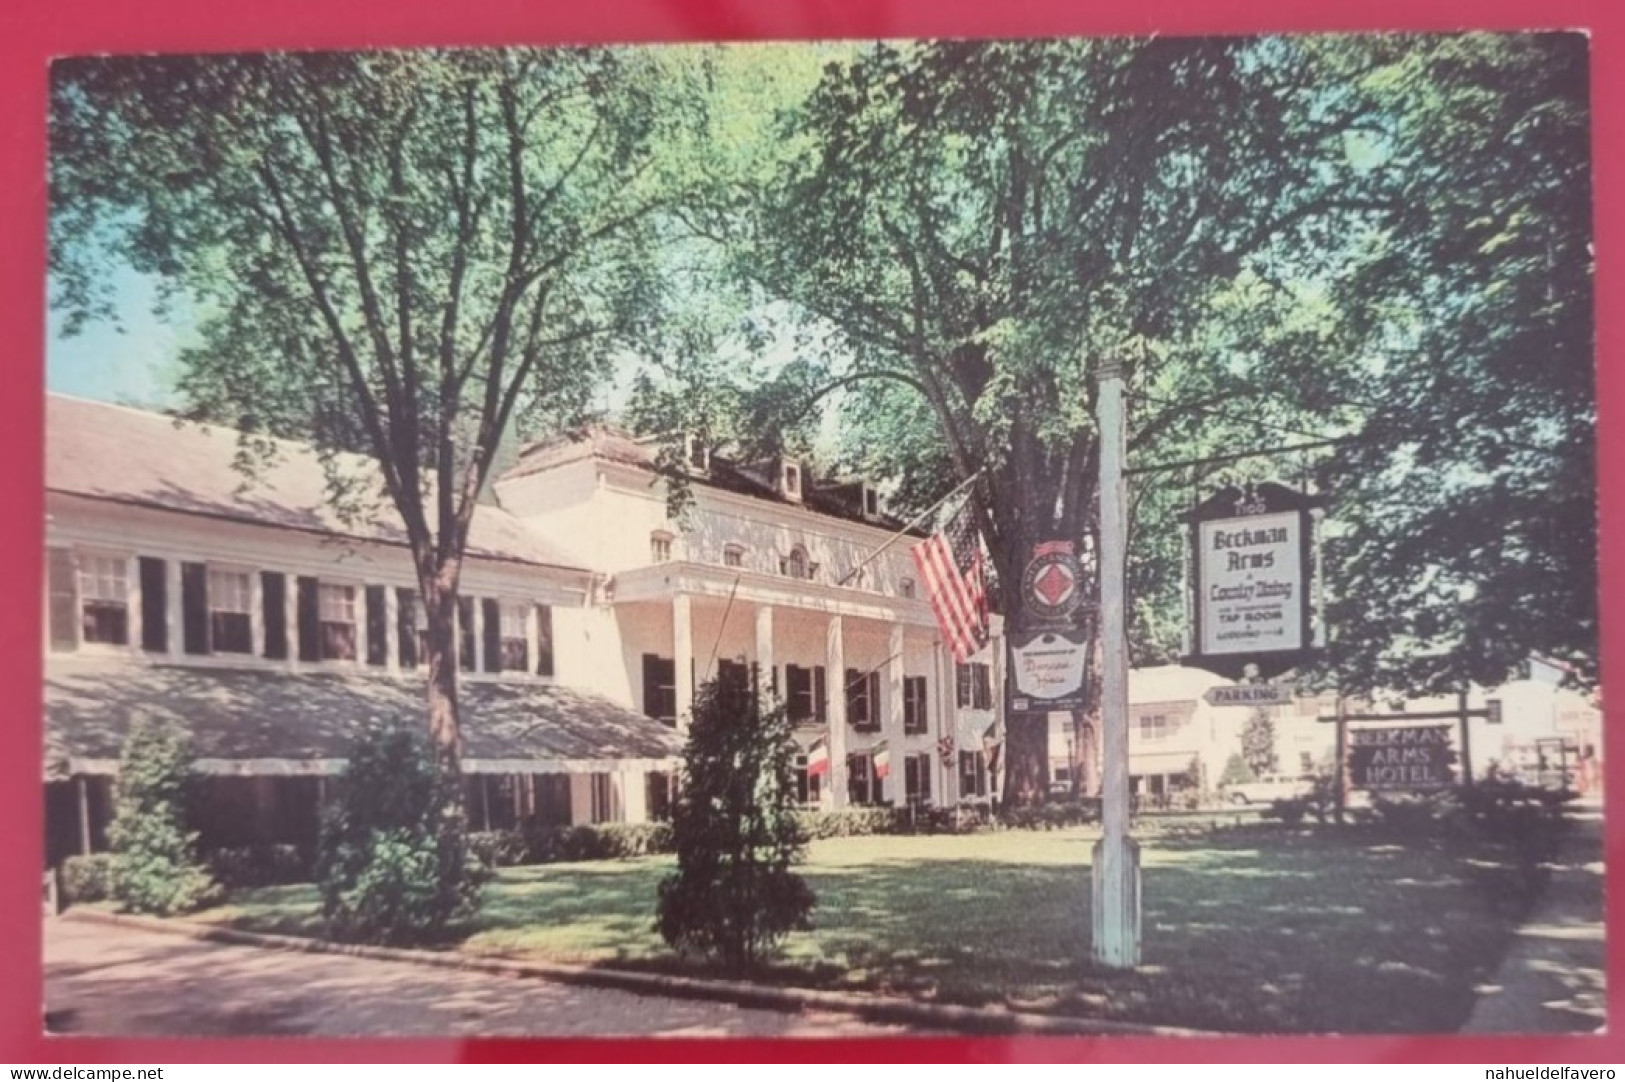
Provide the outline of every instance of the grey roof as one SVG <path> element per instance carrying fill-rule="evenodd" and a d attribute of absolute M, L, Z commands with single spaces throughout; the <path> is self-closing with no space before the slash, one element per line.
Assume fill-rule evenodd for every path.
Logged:
<path fill-rule="evenodd" d="M 116 660 L 74 660 L 49 663 L 45 681 L 45 776 L 65 777 L 68 760 L 117 760 L 127 731 L 138 716 L 173 722 L 189 732 L 200 760 L 279 760 L 293 763 L 341 760 L 363 723 L 397 721 L 410 725 L 424 723 L 425 686 L 422 678 L 148 665 Z M 468 681 L 460 687 L 460 712 L 468 760 L 523 761 L 551 765 L 611 760 L 669 760 L 681 755 L 682 739 L 674 730 L 605 698 L 573 689 L 533 683 Z"/>
<path fill-rule="evenodd" d="M 379 494 L 378 511 L 367 522 L 346 523 L 328 503 L 324 467 L 313 447 L 288 441 L 274 441 L 276 456 L 250 480 L 234 466 L 242 436 L 235 428 L 180 422 L 170 416 L 51 393 L 46 400 L 46 490 L 161 509 L 402 545 L 408 540 L 394 508 L 384 496 L 377 465 L 362 455 L 340 455 L 340 469 Z M 472 555 L 578 569 L 505 509 L 483 503 L 475 510 L 467 551 Z"/>

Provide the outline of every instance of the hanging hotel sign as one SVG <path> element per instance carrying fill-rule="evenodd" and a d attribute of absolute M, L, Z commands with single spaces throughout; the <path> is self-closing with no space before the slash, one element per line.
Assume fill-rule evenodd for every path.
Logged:
<path fill-rule="evenodd" d="M 1010 636 L 1009 707 L 1012 713 L 1043 713 L 1053 710 L 1079 710 L 1085 707 L 1085 675 L 1088 641 L 1081 631 L 1051 630 L 1022 633 L 1012 632 Z"/>
<path fill-rule="evenodd" d="M 1454 764 L 1456 760 L 1448 724 L 1374 729 L 1355 729 L 1349 732 L 1349 778 L 1352 787 L 1372 791 L 1406 791 L 1443 789 L 1455 784 Z"/>
<path fill-rule="evenodd" d="M 1081 564 L 1072 541 L 1048 541 L 1036 545 L 1022 578 L 1023 623 L 1028 626 L 1068 626 L 1084 601 L 1085 583 Z"/>
<path fill-rule="evenodd" d="M 1312 646 L 1312 619 L 1310 606 L 1313 522 L 1310 511 L 1319 501 L 1274 482 L 1225 487 L 1189 513 L 1194 652 L 1185 663 L 1238 678 L 1250 664 L 1266 677 L 1304 663 Z"/>

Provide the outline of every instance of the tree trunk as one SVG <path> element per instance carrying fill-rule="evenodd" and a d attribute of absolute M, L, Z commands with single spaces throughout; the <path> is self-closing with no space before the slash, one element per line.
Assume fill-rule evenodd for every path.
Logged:
<path fill-rule="evenodd" d="M 1029 806 L 1044 803 L 1048 788 L 1048 715 L 1044 713 L 1033 714 L 1007 715 L 1005 749 L 1006 760 L 1005 791 L 1001 797 L 1006 805 Z"/>
<path fill-rule="evenodd" d="M 443 573 L 423 585 L 427 620 L 426 665 L 428 670 L 427 701 L 429 734 L 439 767 L 444 772 L 454 777 L 459 773 L 463 744 L 461 735 L 458 696 L 458 659 L 456 618 L 458 597 L 455 582 L 448 586 Z"/>

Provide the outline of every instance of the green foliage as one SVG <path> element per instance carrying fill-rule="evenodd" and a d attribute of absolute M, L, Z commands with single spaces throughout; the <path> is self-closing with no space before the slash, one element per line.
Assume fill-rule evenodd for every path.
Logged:
<path fill-rule="evenodd" d="M 143 718 L 132 726 L 124 746 L 117 783 L 114 816 L 109 829 L 111 860 L 109 892 L 124 910 L 165 916 L 195 910 L 216 901 L 220 889 L 197 855 L 197 832 L 185 829 L 193 753 L 188 738 L 174 726 L 154 723 Z"/>
<path fill-rule="evenodd" d="M 1239 783 L 1245 783 L 1257 780 L 1257 775 L 1248 764 L 1247 760 L 1241 752 L 1235 752 L 1230 755 L 1226 762 L 1218 783 L 1221 787 Z"/>
<path fill-rule="evenodd" d="M 662 937 L 675 947 L 713 956 L 732 969 L 759 964 L 788 931 L 809 927 L 814 894 L 792 867 L 803 857 L 805 841 L 797 814 L 792 732 L 782 706 L 762 701 L 754 674 L 749 686 L 716 679 L 697 692 L 684 758 L 683 785 L 671 822 L 677 857 L 677 871 L 660 883 L 656 925 Z"/>
<path fill-rule="evenodd" d="M 487 866 L 498 867 L 596 860 L 623 859 L 673 851 L 674 841 L 670 823 L 606 823 L 521 830 L 499 830 L 471 833 L 468 838 L 469 846 Z"/>
<path fill-rule="evenodd" d="M 316 869 L 327 933 L 339 940 L 389 944 L 430 942 L 445 938 L 473 916 L 489 871 L 469 847 L 455 779 L 440 771 L 422 739 L 414 732 L 392 727 L 366 729 L 351 750 L 337 799 L 324 813 Z"/>
<path fill-rule="evenodd" d="M 1256 708 L 1250 715 L 1243 729 L 1241 738 L 1242 746 L 1241 754 L 1250 772 L 1256 776 L 1274 773 L 1277 767 L 1274 722 L 1266 711 Z"/>
<path fill-rule="evenodd" d="M 111 895 L 111 886 L 113 855 L 108 852 L 68 856 L 61 865 L 62 906 L 96 902 L 108 899 Z"/>
<path fill-rule="evenodd" d="M 205 854 L 205 861 L 216 880 L 228 889 L 310 882 L 313 872 L 314 854 L 309 848 L 287 843 L 272 843 L 246 846 L 217 848 Z"/>

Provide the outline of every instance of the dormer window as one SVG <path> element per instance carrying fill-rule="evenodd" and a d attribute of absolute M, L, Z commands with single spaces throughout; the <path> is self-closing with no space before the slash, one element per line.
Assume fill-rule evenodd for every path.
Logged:
<path fill-rule="evenodd" d="M 739 568 L 743 567 L 745 551 L 743 546 L 736 544 L 727 544 L 723 552 L 723 562 L 726 567 Z"/>
<path fill-rule="evenodd" d="M 905 599 L 914 599 L 916 596 L 916 588 L 914 580 L 910 578 L 902 578 L 899 583 L 899 595 Z"/>
<path fill-rule="evenodd" d="M 665 531 L 655 531 L 650 538 L 650 555 L 652 563 L 662 563 L 669 562 L 672 558 L 672 549 L 673 535 Z"/>
<path fill-rule="evenodd" d="M 781 561 L 781 573 L 793 579 L 805 580 L 811 577 L 811 565 L 804 547 L 797 545 L 792 548 L 788 556 Z"/>
<path fill-rule="evenodd" d="M 802 496 L 802 480 L 800 468 L 796 463 L 786 462 L 781 465 L 781 483 L 783 494 L 790 499 L 799 501 Z"/>
<path fill-rule="evenodd" d="M 708 446 L 697 436 L 690 435 L 686 440 L 685 461 L 688 468 L 692 471 L 698 473 L 705 473 L 709 471 L 710 461 L 710 451 Z"/>
<path fill-rule="evenodd" d="M 863 512 L 867 517 L 874 518 L 879 517 L 878 491 L 864 484 L 862 491 L 863 499 Z"/>

